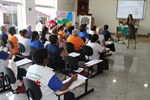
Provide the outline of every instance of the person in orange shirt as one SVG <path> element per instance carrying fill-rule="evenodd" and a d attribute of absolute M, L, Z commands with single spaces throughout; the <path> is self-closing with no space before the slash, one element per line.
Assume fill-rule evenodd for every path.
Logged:
<path fill-rule="evenodd" d="M 74 46 L 75 51 L 79 51 L 83 45 L 85 45 L 84 41 L 82 40 L 83 39 L 78 36 L 80 31 L 78 29 L 74 29 L 72 32 L 72 35 L 69 35 L 68 39 L 67 37 L 67 42 L 71 42 Z"/>
<path fill-rule="evenodd" d="M 65 32 L 62 30 L 64 30 L 63 26 L 60 26 L 58 29 L 58 33 L 64 40 L 66 35 Z"/>
<path fill-rule="evenodd" d="M 13 50 L 15 54 L 18 54 L 19 53 L 18 46 L 18 40 L 16 36 L 13 35 L 17 33 L 16 32 L 15 27 L 11 26 L 12 27 L 9 27 L 8 31 L 10 34 L 8 38 L 8 40 L 12 42 L 14 46 Z"/>

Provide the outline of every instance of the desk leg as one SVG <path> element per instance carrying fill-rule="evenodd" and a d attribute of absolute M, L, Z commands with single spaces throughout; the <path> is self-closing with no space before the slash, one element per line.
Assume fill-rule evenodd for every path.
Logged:
<path fill-rule="evenodd" d="M 88 89 L 88 79 L 86 79 L 85 88 L 85 92 L 79 96 L 75 98 L 77 99 L 74 100 L 78 100 L 83 97 L 94 91 L 94 88 L 93 88 L 89 90 Z"/>
<path fill-rule="evenodd" d="M 60 100 L 60 96 L 58 96 L 58 100 Z"/>

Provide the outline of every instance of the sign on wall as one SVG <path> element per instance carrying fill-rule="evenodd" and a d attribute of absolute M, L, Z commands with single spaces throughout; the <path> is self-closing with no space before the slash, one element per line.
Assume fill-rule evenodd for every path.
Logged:
<path fill-rule="evenodd" d="M 58 11 L 56 12 L 57 18 L 58 21 L 56 22 L 60 25 L 64 24 L 65 22 L 67 26 L 70 25 L 68 26 L 72 25 L 75 26 L 75 12 L 67 11 Z"/>

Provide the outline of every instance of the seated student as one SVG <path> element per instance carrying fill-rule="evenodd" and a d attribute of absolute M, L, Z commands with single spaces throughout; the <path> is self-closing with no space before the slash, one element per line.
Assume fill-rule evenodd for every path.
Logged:
<path fill-rule="evenodd" d="M 86 45 L 90 46 L 93 50 L 93 55 L 89 57 L 90 60 L 95 59 L 99 59 L 100 58 L 100 54 L 98 54 L 106 51 L 106 48 L 101 46 L 98 42 L 99 40 L 99 36 L 96 34 L 94 34 L 91 39 Z"/>
<path fill-rule="evenodd" d="M 104 28 L 104 30 L 102 32 L 103 36 L 104 34 L 105 40 L 106 41 L 112 41 L 113 40 L 109 31 L 108 30 L 109 26 L 108 25 L 104 25 L 103 29 Z"/>
<path fill-rule="evenodd" d="M 79 37 L 79 32 L 81 32 L 77 29 L 75 29 L 72 31 L 72 35 L 71 35 L 67 38 L 67 42 L 71 42 L 74 46 L 75 51 L 79 51 L 84 44 L 85 46 L 84 40 L 83 42 L 82 38 Z"/>
<path fill-rule="evenodd" d="M 73 82 L 77 80 L 77 75 L 72 75 L 70 80 L 66 83 L 64 85 L 56 75 L 54 71 L 46 66 L 47 65 L 49 61 L 48 54 L 48 50 L 44 48 L 38 48 L 40 49 L 36 49 L 33 53 L 33 58 L 35 62 L 35 64 L 30 66 L 27 72 L 26 77 L 30 79 L 35 81 L 39 86 L 40 84 L 40 86 L 42 93 L 42 100 L 48 100 L 48 99 L 52 100 L 56 100 L 59 98 L 53 93 L 59 90 L 60 91 L 65 91 Z M 65 93 L 64 95 L 65 99 L 63 100 L 74 100 L 74 94 L 70 92 L 69 93 Z"/>
<path fill-rule="evenodd" d="M 73 29 L 74 31 L 74 26 L 70 26 L 68 29 L 66 36 L 66 40 L 69 36 L 70 34 L 71 36 Z"/>
<path fill-rule="evenodd" d="M 32 29 L 31 25 L 29 23 L 27 26 L 28 36 L 28 38 L 31 39 Z"/>
<path fill-rule="evenodd" d="M 24 30 L 20 30 L 20 32 L 19 32 L 21 36 L 22 37 L 20 37 L 18 42 L 21 43 L 22 43 L 25 48 L 25 52 L 22 53 L 22 54 L 25 58 L 29 58 L 30 54 L 30 48 L 28 44 L 30 41 L 30 39 L 28 37 L 28 33 L 26 29 L 22 29 Z"/>
<path fill-rule="evenodd" d="M 6 52 L 8 51 L 4 51 L 2 47 L 0 51 L 0 73 L 3 69 L 3 67 L 7 67 L 8 65 L 8 59 L 12 59 L 12 58 L 14 54 L 13 50 L 10 45 L 11 44 L 6 44 L 7 47 L 10 53 L 10 54 Z M 1 43 L 0 42 L 0 46 L 1 48 Z"/>
<path fill-rule="evenodd" d="M 49 39 L 50 41 L 50 45 L 49 43 L 46 47 L 50 53 L 51 52 L 56 58 L 57 59 L 53 62 L 50 62 L 54 65 L 58 65 L 53 67 L 55 67 L 55 69 L 64 69 L 65 67 L 65 63 L 63 59 L 64 56 L 68 55 L 68 51 L 67 51 L 65 43 L 63 43 L 61 44 L 63 48 L 60 48 L 59 46 L 58 39 L 57 35 L 50 35 Z"/>
<path fill-rule="evenodd" d="M 106 48 L 101 46 L 98 42 L 99 40 L 99 36 L 96 34 L 94 34 L 91 39 L 86 45 L 91 47 L 93 50 L 93 55 L 89 57 L 90 60 L 95 59 L 100 59 L 100 53 L 106 52 Z M 98 64 L 99 68 L 98 66 L 98 72 L 101 73 L 102 72 L 102 68 L 101 68 L 100 64 Z"/>
<path fill-rule="evenodd" d="M 64 40 L 66 35 L 65 32 L 62 30 L 64 30 L 63 26 L 60 26 L 58 29 L 58 33 Z"/>
<path fill-rule="evenodd" d="M 14 36 L 16 33 L 15 27 L 11 26 L 12 27 L 9 27 L 8 31 L 10 34 L 8 40 L 9 40 L 13 43 L 14 47 L 13 51 L 14 51 L 15 54 L 18 54 L 19 53 L 18 46 L 18 38 L 15 36 Z"/>
<path fill-rule="evenodd" d="M 48 29 L 45 25 L 44 27 L 43 25 L 42 32 L 40 40 L 44 43 L 47 41 L 48 41 L 50 34 Z"/>
<path fill-rule="evenodd" d="M 2 34 L 1 32 L 0 36 L 4 42 L 4 46 L 5 45 L 7 44 L 8 36 L 6 33 L 7 30 L 5 26 L 3 26 L 5 25 L 1 26 L 1 30 Z"/>
<path fill-rule="evenodd" d="M 86 44 L 89 40 L 88 39 L 88 35 L 86 31 L 86 24 L 82 24 L 81 26 L 80 24 L 80 30 L 79 37 L 81 37 Z"/>
<path fill-rule="evenodd" d="M 37 31 L 33 31 L 31 36 L 31 40 L 28 45 L 33 47 L 36 48 L 44 48 L 44 45 L 41 41 L 40 43 L 39 36 L 39 35 Z"/>
<path fill-rule="evenodd" d="M 104 47 L 105 47 L 105 41 L 103 33 L 102 35 L 103 28 L 102 27 L 98 27 L 96 30 L 97 33 L 99 37 L 99 41 L 101 46 Z"/>

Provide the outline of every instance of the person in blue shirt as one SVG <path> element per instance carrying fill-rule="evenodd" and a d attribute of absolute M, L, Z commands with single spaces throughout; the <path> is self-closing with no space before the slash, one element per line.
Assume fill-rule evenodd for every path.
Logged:
<path fill-rule="evenodd" d="M 82 24 L 81 26 L 80 24 L 80 30 L 79 37 L 81 37 L 86 44 L 88 41 L 88 35 L 86 31 L 86 24 Z"/>
<path fill-rule="evenodd" d="M 28 37 L 30 39 L 31 39 L 31 35 L 32 33 L 31 28 L 32 30 L 31 25 L 27 25 Z"/>
<path fill-rule="evenodd" d="M 1 32 L 0 36 L 2 39 L 4 43 L 5 46 L 7 44 L 8 36 L 6 33 L 7 30 L 5 26 L 1 26 L 1 30 L 2 34 Z"/>
<path fill-rule="evenodd" d="M 56 59 L 54 60 L 56 61 L 51 62 L 53 66 L 51 66 L 55 68 L 53 69 L 64 69 L 65 67 L 65 61 L 63 59 L 64 56 L 68 55 L 68 52 L 66 48 L 65 43 L 63 43 L 61 44 L 63 48 L 60 48 L 59 46 L 58 39 L 57 35 L 52 35 L 49 37 L 50 43 L 51 44 L 47 44 L 46 49 L 47 47 L 48 51 L 54 55 Z"/>
<path fill-rule="evenodd" d="M 104 30 L 102 32 L 103 36 L 104 34 L 105 40 L 106 41 L 111 41 L 112 39 L 109 31 L 108 30 L 109 26 L 108 25 L 104 25 Z"/>
<path fill-rule="evenodd" d="M 55 99 L 59 98 L 54 94 L 54 92 L 59 91 L 65 91 L 73 82 L 77 80 L 77 75 L 72 75 L 70 80 L 68 82 L 64 83 L 62 83 L 62 81 L 58 78 L 56 74 L 51 68 L 47 67 L 48 62 L 49 64 L 48 50 L 44 48 L 38 48 L 40 49 L 36 49 L 33 53 L 33 57 L 35 64 L 30 66 L 27 72 L 26 77 L 34 81 L 40 86 L 42 93 L 42 100 L 49 100 L 47 99 L 55 97 Z M 69 92 L 70 93 L 65 93 L 64 96 L 64 100 L 75 100 L 75 97 L 73 93 Z"/>
<path fill-rule="evenodd" d="M 44 44 L 39 40 L 39 35 L 37 31 L 33 31 L 31 37 L 31 41 L 29 42 L 29 46 L 31 46 L 37 49 L 38 48 L 44 48 Z"/>

